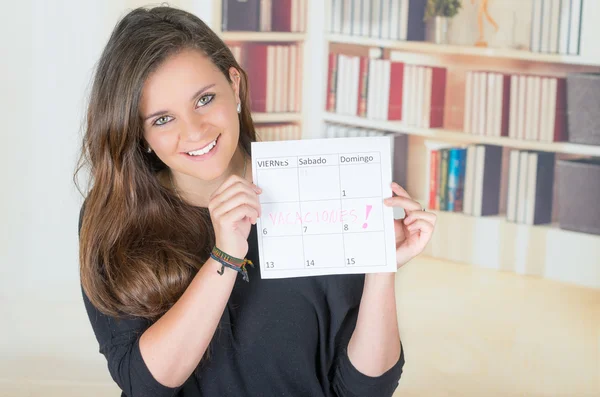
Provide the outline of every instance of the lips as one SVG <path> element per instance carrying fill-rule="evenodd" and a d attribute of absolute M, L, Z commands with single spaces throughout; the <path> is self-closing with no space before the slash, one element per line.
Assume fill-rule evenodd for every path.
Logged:
<path fill-rule="evenodd" d="M 207 144 L 197 148 L 192 149 L 192 150 L 182 152 L 180 153 L 195 156 L 200 156 L 208 153 L 213 149 L 217 142 L 220 136 L 220 133 L 215 139 Z"/>
<path fill-rule="evenodd" d="M 205 161 L 213 157 L 219 150 L 221 141 L 220 138 L 220 134 L 214 141 L 200 148 L 199 150 L 206 150 L 207 148 L 211 148 L 205 153 L 193 155 L 187 154 L 190 152 L 182 152 L 181 154 L 186 158 L 193 161 Z"/>

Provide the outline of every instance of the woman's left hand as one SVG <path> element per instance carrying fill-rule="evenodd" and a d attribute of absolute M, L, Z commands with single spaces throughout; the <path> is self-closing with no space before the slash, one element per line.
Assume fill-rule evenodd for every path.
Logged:
<path fill-rule="evenodd" d="M 394 223 L 396 246 L 396 256 L 398 269 L 422 252 L 431 238 L 436 222 L 436 214 L 424 211 L 419 203 L 412 199 L 408 193 L 400 186 L 397 183 L 393 182 L 391 187 L 396 196 L 384 199 L 384 204 L 391 207 L 400 207 L 404 209 L 406 216 L 402 219 L 395 219 Z"/>

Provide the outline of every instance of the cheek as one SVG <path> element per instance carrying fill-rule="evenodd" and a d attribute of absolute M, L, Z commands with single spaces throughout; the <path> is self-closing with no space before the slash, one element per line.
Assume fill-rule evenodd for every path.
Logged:
<path fill-rule="evenodd" d="M 222 105 L 217 113 L 216 112 L 217 119 L 215 120 L 223 131 L 232 138 L 235 139 L 239 136 L 239 115 L 236 110 L 235 106 L 228 105 Z"/>
<path fill-rule="evenodd" d="M 177 145 L 178 140 L 177 133 L 175 129 L 159 131 L 154 131 L 151 133 L 146 135 L 146 139 L 152 148 L 158 153 L 168 151 L 172 151 Z"/>

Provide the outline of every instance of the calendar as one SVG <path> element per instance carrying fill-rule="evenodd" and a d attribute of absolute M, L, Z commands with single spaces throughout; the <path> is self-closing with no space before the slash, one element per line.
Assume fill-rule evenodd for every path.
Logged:
<path fill-rule="evenodd" d="M 382 200 L 392 196 L 391 186 L 391 143 L 389 137 L 381 136 L 258 142 L 251 142 L 253 182 L 263 190 L 259 196 L 262 212 L 257 222 L 258 243 L 261 277 L 267 279 L 322 275 L 395 272 L 397 268 L 395 257 L 394 218 L 392 207 L 385 206 Z"/>

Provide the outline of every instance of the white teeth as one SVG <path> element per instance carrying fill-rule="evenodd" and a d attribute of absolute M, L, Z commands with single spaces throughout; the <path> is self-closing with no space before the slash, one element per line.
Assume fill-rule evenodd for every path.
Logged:
<path fill-rule="evenodd" d="M 195 156 L 202 155 L 208 153 L 216 144 L 216 140 L 218 139 L 216 139 L 208 145 L 202 149 L 196 151 L 188 152 L 189 155 Z"/>

